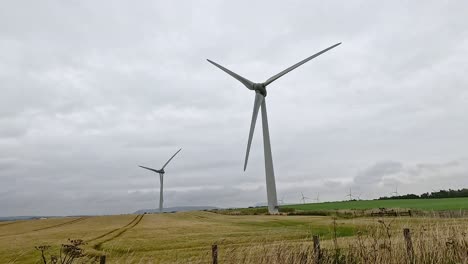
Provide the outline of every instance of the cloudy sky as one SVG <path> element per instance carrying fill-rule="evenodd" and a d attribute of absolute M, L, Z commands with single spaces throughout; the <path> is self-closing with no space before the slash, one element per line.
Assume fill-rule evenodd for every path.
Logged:
<path fill-rule="evenodd" d="M 184 149 L 165 170 L 165 206 L 199 205 L 226 206 L 247 206 L 265 202 L 266 196 L 261 132 L 255 134 L 248 169 L 243 173 L 243 164 L 254 95 L 241 84 L 205 61 L 209 58 L 254 81 L 261 82 L 287 67 L 320 50 L 339 42 L 343 44 L 300 67 L 269 86 L 267 100 L 278 196 L 288 203 L 299 203 L 300 191 L 311 198 L 320 193 L 320 200 L 342 200 L 349 190 L 363 198 L 374 198 L 392 193 L 397 185 L 399 193 L 418 193 L 445 188 L 468 187 L 468 35 L 467 2 L 463 1 L 326 1 L 240 1 L 78 1 L 3 1 L 0 15 L 0 216 L 47 214 L 63 215 L 124 213 L 157 206 L 159 181 L 154 173 L 138 168 L 138 164 L 159 168 L 179 147 Z"/>

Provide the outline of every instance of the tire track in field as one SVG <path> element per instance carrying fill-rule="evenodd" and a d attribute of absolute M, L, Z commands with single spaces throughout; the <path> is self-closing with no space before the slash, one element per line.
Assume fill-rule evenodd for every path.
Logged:
<path fill-rule="evenodd" d="M 76 219 L 63 223 L 51 226 L 41 228 L 30 231 L 33 232 L 40 231 L 53 228 L 59 227 L 72 224 L 83 221 L 84 220 L 88 218 L 89 217 L 81 217 L 77 219 Z"/>
<path fill-rule="evenodd" d="M 142 215 L 139 215 L 128 224 L 125 226 L 116 230 L 115 230 L 106 234 L 110 234 L 115 231 L 119 231 L 119 232 L 112 236 L 94 245 L 93 248 L 97 250 L 101 250 L 103 244 L 113 240 L 119 237 L 129 230 L 133 228 L 139 224 L 143 218 L 144 216 L 144 214 L 140 214 Z"/>
<path fill-rule="evenodd" d="M 126 225 L 125 226 L 114 229 L 101 235 L 86 241 L 87 242 L 91 242 L 99 239 L 109 235 L 122 229 L 126 228 L 132 224 L 137 220 L 140 215 L 137 215 L 135 218 Z"/>
<path fill-rule="evenodd" d="M 36 229 L 19 233 L 13 234 L 0 235 L 0 237 L 11 236 L 21 235 L 29 233 L 31 233 L 44 230 L 60 227 L 67 225 L 70 225 L 75 223 L 80 222 L 87 219 L 89 217 L 81 217 L 76 219 L 62 223 L 54 225 Z"/>

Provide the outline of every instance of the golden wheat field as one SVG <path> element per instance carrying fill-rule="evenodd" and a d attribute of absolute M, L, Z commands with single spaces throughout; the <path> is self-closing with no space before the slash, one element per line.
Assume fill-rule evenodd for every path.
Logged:
<path fill-rule="evenodd" d="M 219 249 L 219 263 L 314 263 L 315 255 L 312 240 L 312 235 L 319 235 L 321 247 L 320 263 L 405 263 L 409 260 L 403 235 L 403 227 L 411 230 L 415 263 L 468 263 L 468 218 L 431 218 L 403 217 L 336 219 L 328 216 L 313 216 L 223 215 L 210 212 L 180 212 L 182 213 L 61 218 L 7 222 L 0 223 L 0 255 L 1 263 L 42 263 L 41 254 L 34 246 L 48 245 L 52 247 L 46 252 L 46 257 L 57 255 L 61 244 L 66 243 L 68 239 L 81 239 L 85 241 L 84 252 L 89 257 L 106 255 L 107 263 L 211 263 L 211 244 L 217 244 Z M 84 261 L 90 258 L 80 258 Z"/>

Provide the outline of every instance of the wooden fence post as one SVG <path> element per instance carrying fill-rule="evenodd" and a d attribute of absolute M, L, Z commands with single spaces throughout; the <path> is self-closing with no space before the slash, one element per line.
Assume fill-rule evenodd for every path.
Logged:
<path fill-rule="evenodd" d="M 218 264 L 218 249 L 217 244 L 213 244 L 212 247 L 212 261 L 213 259 L 212 263 L 214 264 Z"/>
<path fill-rule="evenodd" d="M 101 255 L 100 258 L 100 262 L 98 263 L 102 264 L 105 264 L 106 262 L 106 256 L 105 255 Z"/>
<path fill-rule="evenodd" d="M 319 237 L 318 235 L 313 235 L 314 254 L 314 264 L 319 264 L 321 261 L 322 253 L 320 248 L 320 244 Z"/>
<path fill-rule="evenodd" d="M 414 251 L 411 236 L 410 230 L 409 228 L 405 228 L 403 229 L 404 239 L 405 237 L 407 255 L 410 263 L 414 263 Z"/>

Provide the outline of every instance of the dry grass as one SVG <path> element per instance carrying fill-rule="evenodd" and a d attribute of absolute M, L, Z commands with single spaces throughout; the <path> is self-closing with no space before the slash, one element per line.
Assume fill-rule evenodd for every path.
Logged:
<path fill-rule="evenodd" d="M 321 247 L 320 263 L 393 263 L 397 264 L 404 263 L 411 263 L 401 227 L 406 226 L 412 230 L 412 238 L 414 257 L 414 263 L 468 263 L 468 224 L 466 219 L 459 221 L 446 221 L 442 222 L 432 219 L 418 219 L 417 223 L 400 219 L 392 220 L 382 219 L 368 225 L 363 231 L 358 231 L 356 236 L 349 238 L 339 238 L 323 241 Z M 257 264 L 294 263 L 306 264 L 315 262 L 316 255 L 314 251 L 314 246 L 311 240 L 300 242 L 292 242 L 288 241 L 276 242 L 270 242 L 266 241 L 242 247 L 228 247 L 219 249 L 219 263 L 253 263 Z M 207 263 L 210 256 L 205 253 L 197 259 L 191 258 L 190 263 Z M 183 260 L 178 263 L 187 263 Z"/>
<path fill-rule="evenodd" d="M 147 215 L 141 218 L 134 215 L 95 217 L 73 222 L 74 219 L 58 219 L 23 221 L 21 223 L 0 227 L 0 263 L 37 263 L 39 254 L 33 248 L 38 245 L 51 245 L 54 251 L 69 238 L 79 238 L 89 242 L 84 250 L 92 255 L 106 254 L 108 263 L 209 263 L 211 259 L 211 246 L 214 242 L 219 245 L 219 263 L 313 263 L 314 254 L 311 236 L 315 234 L 320 236 L 323 253 L 323 263 L 406 263 L 407 259 L 402 229 L 406 227 L 411 229 L 417 263 L 468 263 L 468 249 L 467 242 L 468 220 L 464 218 L 433 218 L 407 217 L 387 218 L 380 222 L 374 218 L 339 219 L 335 221 L 329 216 L 270 216 L 259 215 L 239 216 L 231 216 L 202 212 L 193 212 L 159 215 Z"/>

